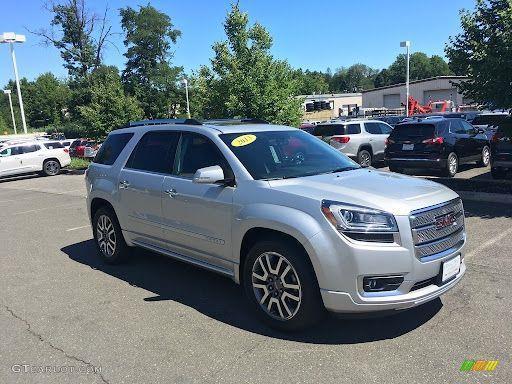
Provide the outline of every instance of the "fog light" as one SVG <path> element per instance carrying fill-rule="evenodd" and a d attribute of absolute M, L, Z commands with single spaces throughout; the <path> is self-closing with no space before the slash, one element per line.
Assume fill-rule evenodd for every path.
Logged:
<path fill-rule="evenodd" d="M 391 291 L 395 290 L 401 285 L 405 278 L 401 275 L 396 276 L 379 276 L 363 277 L 363 288 L 365 292 L 370 292 Z"/>

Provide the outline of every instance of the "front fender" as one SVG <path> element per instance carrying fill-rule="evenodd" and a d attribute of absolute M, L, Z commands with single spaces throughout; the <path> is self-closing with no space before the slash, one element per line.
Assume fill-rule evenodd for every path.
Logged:
<path fill-rule="evenodd" d="M 242 241 L 246 233 L 253 228 L 261 228 L 273 230 L 281 232 L 293 237 L 302 244 L 307 251 L 316 273 L 320 272 L 320 265 L 316 254 L 311 251 L 311 247 L 308 240 L 314 236 L 322 230 L 320 224 L 311 216 L 306 213 L 290 207 L 267 204 L 252 204 L 242 208 L 238 213 L 234 219 L 233 232 L 233 260 L 240 262 Z M 235 275 L 235 280 L 239 283 L 239 268 L 236 268 Z"/>

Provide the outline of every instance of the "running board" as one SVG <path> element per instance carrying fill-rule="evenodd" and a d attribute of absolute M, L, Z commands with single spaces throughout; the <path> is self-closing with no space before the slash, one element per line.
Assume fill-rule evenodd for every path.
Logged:
<path fill-rule="evenodd" d="M 234 280 L 234 273 L 226 269 L 212 265 L 208 263 L 199 261 L 177 253 L 164 249 L 154 245 L 149 244 L 136 240 L 132 240 L 133 244 L 140 247 L 175 259 L 212 271 L 229 277 Z"/>

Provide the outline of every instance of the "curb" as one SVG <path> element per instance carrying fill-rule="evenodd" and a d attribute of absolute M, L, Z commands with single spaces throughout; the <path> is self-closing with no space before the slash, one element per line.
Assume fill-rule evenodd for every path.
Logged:
<path fill-rule="evenodd" d="M 463 200 L 469 200 L 474 201 L 495 203 L 504 204 L 508 204 L 512 205 L 512 194 L 489 193 L 485 192 L 463 191 L 459 191 L 455 190 Z"/>

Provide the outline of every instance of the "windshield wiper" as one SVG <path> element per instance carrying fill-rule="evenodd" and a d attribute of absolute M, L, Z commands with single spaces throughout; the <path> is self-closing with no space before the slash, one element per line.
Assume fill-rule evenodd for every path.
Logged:
<path fill-rule="evenodd" d="M 323 173 L 325 174 L 329 174 L 341 172 L 353 170 L 360 169 L 359 167 L 355 167 L 350 166 L 346 167 L 342 167 L 334 169 L 330 171 Z"/>

